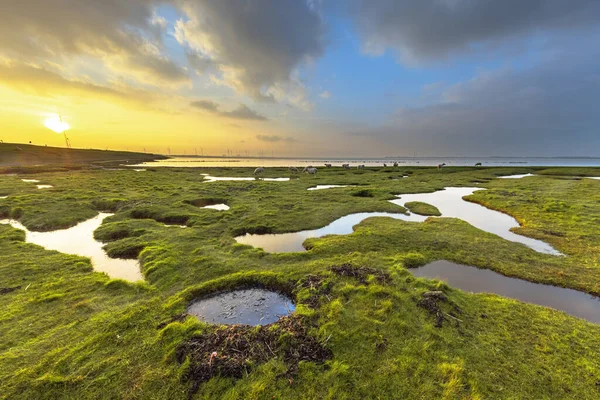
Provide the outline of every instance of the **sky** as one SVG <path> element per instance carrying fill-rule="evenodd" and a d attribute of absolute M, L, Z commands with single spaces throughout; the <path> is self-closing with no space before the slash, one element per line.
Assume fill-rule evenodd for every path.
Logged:
<path fill-rule="evenodd" d="M 0 141 L 65 146 L 64 136 L 50 130 L 59 117 L 71 128 L 65 132 L 74 147 L 120 149 L 172 154 L 318 156 L 600 156 L 600 0 L 163 0 L 23 0 L 0 2 Z"/>

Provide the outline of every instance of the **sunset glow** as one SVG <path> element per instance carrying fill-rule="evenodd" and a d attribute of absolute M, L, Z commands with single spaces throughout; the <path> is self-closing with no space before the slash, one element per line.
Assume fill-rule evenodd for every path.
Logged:
<path fill-rule="evenodd" d="M 530 156 L 590 156 L 600 145 L 596 105 L 600 99 L 598 24 L 599 2 L 519 2 L 508 4 L 492 2 L 448 1 L 280 1 L 136 0 L 116 2 L 84 1 L 55 3 L 51 9 L 32 7 L 30 2 L 8 2 L 4 14 L 12 16 L 0 25 L 0 34 L 5 39 L 0 46 L 0 132 L 4 141 L 60 146 L 65 142 L 47 130 L 61 133 L 70 127 L 53 115 L 40 125 L 39 115 L 55 109 L 69 116 L 68 124 L 77 125 L 73 146 L 124 149 L 162 153 L 215 155 L 234 154 L 289 156 Z"/>

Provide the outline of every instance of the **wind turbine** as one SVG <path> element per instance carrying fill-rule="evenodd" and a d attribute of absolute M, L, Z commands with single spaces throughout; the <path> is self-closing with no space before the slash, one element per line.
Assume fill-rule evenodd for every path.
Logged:
<path fill-rule="evenodd" d="M 66 131 L 67 133 L 67 129 L 66 128 L 63 132 L 64 137 L 66 145 L 66 147 L 70 149 L 71 147 L 70 141 L 67 136 Z M 63 128 L 65 127 L 64 123 L 63 122 L 62 117 L 63 116 L 59 115 L 60 123 Z"/>

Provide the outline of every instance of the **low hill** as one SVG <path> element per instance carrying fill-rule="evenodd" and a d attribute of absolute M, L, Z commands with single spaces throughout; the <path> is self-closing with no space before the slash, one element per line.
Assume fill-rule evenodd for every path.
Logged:
<path fill-rule="evenodd" d="M 68 165 L 102 163 L 138 163 L 162 159 L 168 158 L 161 155 L 119 151 L 113 151 L 93 149 L 72 149 L 31 145 L 27 144 L 4 143 L 0 143 L 0 167 L 16 167 L 50 165 Z"/>

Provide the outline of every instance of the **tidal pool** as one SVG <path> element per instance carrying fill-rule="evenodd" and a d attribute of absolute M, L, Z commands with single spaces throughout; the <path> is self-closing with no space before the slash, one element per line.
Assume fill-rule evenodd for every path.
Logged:
<path fill-rule="evenodd" d="M 418 201 L 430 204 L 438 208 L 443 217 L 449 217 L 462 219 L 477 228 L 490 233 L 495 234 L 507 240 L 524 244 L 538 252 L 553 255 L 561 255 L 561 253 L 548 244 L 543 241 L 516 234 L 509 230 L 512 228 L 521 226 L 512 216 L 493 210 L 487 208 L 481 205 L 463 200 L 462 198 L 472 194 L 476 191 L 485 189 L 479 188 L 447 188 L 443 190 L 431 193 L 400 195 L 398 200 L 392 200 L 391 202 L 396 204 L 403 205 L 408 202 Z"/>
<path fill-rule="evenodd" d="M 495 234 L 507 240 L 524 244 L 538 252 L 555 255 L 562 254 L 543 241 L 515 234 L 509 229 L 519 226 L 518 222 L 509 215 L 492 210 L 475 203 L 465 201 L 462 198 L 482 188 L 447 188 L 444 190 L 431 193 L 401 195 L 397 200 L 391 200 L 392 203 L 402 206 L 408 202 L 416 201 L 428 203 L 438 208 L 443 217 L 452 217 L 461 219 L 481 230 Z M 249 234 L 235 238 L 236 242 L 262 248 L 267 252 L 280 253 L 306 251 L 302 244 L 307 238 L 316 238 L 332 234 L 342 235 L 353 233 L 352 227 L 368 217 L 389 217 L 406 221 L 417 222 L 422 222 L 429 218 L 436 218 L 410 214 L 376 212 L 352 214 L 345 216 L 320 229 L 278 234 L 267 234 L 263 235 Z"/>
<path fill-rule="evenodd" d="M 8 198 L 8 196 L 0 196 L 0 199 L 4 199 Z"/>
<path fill-rule="evenodd" d="M 301 252 L 306 251 L 302 244 L 307 238 L 316 238 L 332 234 L 341 235 L 349 234 L 353 232 L 353 227 L 365 219 L 372 217 L 387 217 L 409 221 L 421 222 L 428 218 L 414 214 L 386 213 L 387 212 L 366 212 L 347 215 L 336 220 L 324 227 L 319 229 L 288 233 L 278 234 L 248 234 L 236 237 L 235 240 L 239 243 L 250 245 L 256 247 L 261 248 L 267 252 L 278 253 Z"/>
<path fill-rule="evenodd" d="M 309 188 L 306 190 L 312 191 L 316 190 L 320 190 L 334 188 L 338 188 L 351 187 L 356 185 L 317 185 L 317 186 Z"/>
<path fill-rule="evenodd" d="M 191 303 L 187 310 L 188 314 L 193 315 L 206 322 L 216 324 L 225 324 L 266 325 L 273 323 L 282 317 L 290 314 L 295 310 L 295 306 L 291 299 L 281 294 L 263 289 L 244 289 L 224 293 L 220 293 L 210 297 L 197 300 Z"/>
<path fill-rule="evenodd" d="M 36 179 L 22 179 L 23 182 L 30 183 L 39 183 L 40 181 Z"/>
<path fill-rule="evenodd" d="M 112 278 L 119 278 L 131 281 L 137 281 L 143 279 L 138 261 L 134 260 L 115 259 L 108 257 L 103 248 L 103 244 L 97 241 L 93 237 L 93 232 L 102 224 L 103 220 L 114 214 L 102 213 L 93 218 L 68 229 L 45 232 L 31 232 L 19 222 L 14 220 L 0 220 L 0 223 L 9 224 L 15 228 L 26 231 L 26 241 L 43 247 L 49 250 L 55 250 L 63 253 L 77 255 L 90 258 L 94 269 L 99 272 L 104 272 Z"/>
<path fill-rule="evenodd" d="M 214 177 L 207 174 L 200 174 L 203 175 L 206 182 L 229 181 L 253 181 L 257 180 L 262 181 L 266 181 L 279 182 L 290 181 L 290 178 L 263 178 L 259 176 L 254 177 Z"/>
<path fill-rule="evenodd" d="M 527 177 L 538 176 L 530 173 L 526 173 L 528 174 L 523 174 L 504 176 L 498 176 L 498 178 L 503 179 L 519 179 Z"/>
<path fill-rule="evenodd" d="M 36 185 L 38 189 L 49 189 L 54 187 L 51 185 Z"/>
<path fill-rule="evenodd" d="M 221 211 L 225 211 L 230 209 L 230 207 L 228 205 L 224 204 L 216 204 L 212 205 L 208 205 L 201 208 L 212 209 Z"/>
<path fill-rule="evenodd" d="M 442 260 L 421 267 L 409 270 L 414 276 L 442 280 L 452 286 L 467 292 L 480 293 L 492 293 L 529 303 L 540 305 L 563 311 L 571 315 L 596 323 L 600 323 L 600 299 L 585 293 L 570 289 L 529 282 L 521 279 L 507 277 L 493 271 L 454 263 Z"/>

